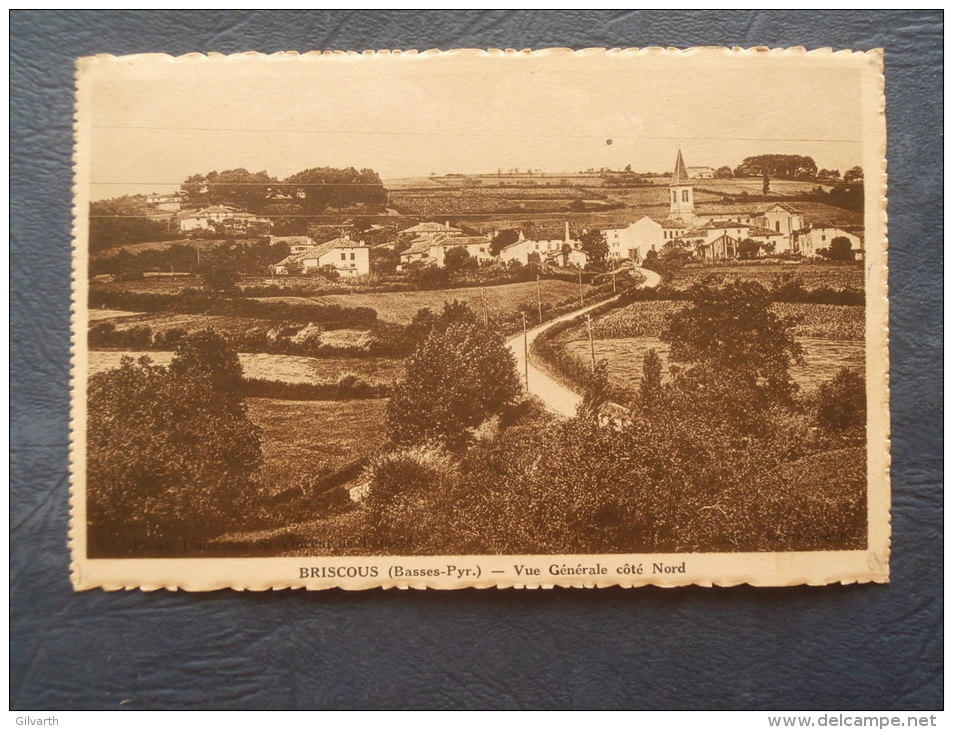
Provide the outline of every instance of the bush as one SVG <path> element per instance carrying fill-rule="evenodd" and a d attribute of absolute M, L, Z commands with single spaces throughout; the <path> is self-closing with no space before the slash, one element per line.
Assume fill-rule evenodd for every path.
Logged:
<path fill-rule="evenodd" d="M 380 550 L 401 553 L 417 553 L 440 552 L 443 547 L 456 541 L 448 527 L 447 516 L 456 511 L 454 504 L 459 473 L 456 461 L 447 451 L 438 445 L 432 443 L 408 447 L 372 458 L 364 471 L 363 476 L 368 490 L 364 500 L 367 531 Z"/>
<path fill-rule="evenodd" d="M 188 541 L 206 539 L 241 523 L 247 502 L 257 497 L 252 476 L 261 463 L 260 431 L 248 418 L 240 393 L 241 368 L 235 353 L 228 350 L 222 340 L 209 331 L 184 338 L 168 368 L 155 366 L 145 357 L 138 364 L 126 357 L 119 368 L 92 376 L 89 381 L 87 456 L 87 517 L 89 524 L 89 553 L 91 557 L 120 557 L 186 550 Z"/>
<path fill-rule="evenodd" d="M 515 360 L 499 334 L 478 324 L 475 316 L 467 306 L 456 302 L 445 305 L 444 314 L 428 327 L 420 323 L 423 339 L 407 363 L 404 379 L 397 385 L 388 406 L 388 431 L 393 442 L 407 444 L 435 440 L 454 445 L 461 445 L 466 439 L 467 430 L 477 426 L 488 416 L 498 413 L 520 393 L 520 384 L 515 368 Z"/>
<path fill-rule="evenodd" d="M 820 386 L 816 396 L 816 417 L 818 426 L 830 433 L 841 435 L 851 431 L 862 431 L 866 426 L 866 389 L 864 377 L 858 373 L 847 368 L 841 368 L 834 377 Z"/>

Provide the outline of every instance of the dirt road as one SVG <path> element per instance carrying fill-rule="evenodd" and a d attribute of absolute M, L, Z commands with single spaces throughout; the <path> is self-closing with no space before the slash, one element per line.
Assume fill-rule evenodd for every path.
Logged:
<path fill-rule="evenodd" d="M 582 400 L 582 396 L 558 382 L 534 365 L 531 357 L 528 367 L 528 391 L 540 398 L 547 408 L 557 415 L 568 418 L 575 415 L 577 407 Z M 527 331 L 525 339 L 525 351 L 528 353 L 536 337 L 557 323 L 574 318 L 591 310 L 605 302 L 597 303 L 583 307 L 544 323 Z M 525 379 L 527 371 L 524 353 L 524 335 L 521 333 L 507 340 L 507 345 L 516 357 L 518 371 L 521 379 Z M 646 269 L 634 269 L 633 273 L 641 274 L 645 279 L 638 288 L 657 287 L 661 280 L 657 273 Z"/>

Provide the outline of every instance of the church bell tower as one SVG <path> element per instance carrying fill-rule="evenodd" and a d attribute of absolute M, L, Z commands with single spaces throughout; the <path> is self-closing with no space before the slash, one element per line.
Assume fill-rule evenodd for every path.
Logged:
<path fill-rule="evenodd" d="M 677 219 L 689 224 L 693 223 L 695 219 L 695 212 L 693 190 L 680 148 L 677 155 L 674 173 L 669 188 L 670 213 L 669 218 Z"/>

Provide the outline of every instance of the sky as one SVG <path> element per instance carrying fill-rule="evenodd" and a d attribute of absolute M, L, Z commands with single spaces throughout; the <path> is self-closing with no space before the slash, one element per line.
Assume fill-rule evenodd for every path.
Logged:
<path fill-rule="evenodd" d="M 81 118 L 89 122 L 91 200 L 137 193 L 173 191 L 188 174 L 242 167 L 280 177 L 317 166 L 373 168 L 385 179 L 451 173 L 479 173 L 514 168 L 561 172 L 630 165 L 637 171 L 670 171 L 680 147 L 689 166 L 737 166 L 745 156 L 767 153 L 812 155 L 819 167 L 846 169 L 862 162 L 862 108 L 859 65 L 825 56 L 793 59 L 782 55 L 739 56 L 713 51 L 678 55 L 485 54 L 466 52 L 437 55 L 200 57 L 182 61 L 159 55 L 120 58 L 100 57 L 88 63 L 80 88 Z"/>

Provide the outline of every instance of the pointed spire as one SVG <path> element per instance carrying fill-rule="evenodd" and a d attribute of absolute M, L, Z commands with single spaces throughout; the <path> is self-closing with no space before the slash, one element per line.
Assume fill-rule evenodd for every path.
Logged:
<path fill-rule="evenodd" d="M 675 170 L 670 185 L 682 185 L 689 184 L 689 177 L 683 158 L 681 150 L 679 148 L 675 166 Z"/>

